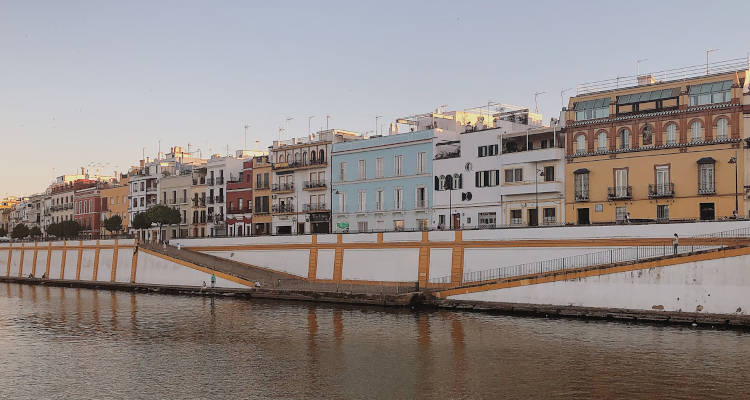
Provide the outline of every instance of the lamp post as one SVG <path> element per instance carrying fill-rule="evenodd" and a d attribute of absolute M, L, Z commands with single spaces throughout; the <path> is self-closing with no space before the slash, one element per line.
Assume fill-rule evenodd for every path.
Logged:
<path fill-rule="evenodd" d="M 536 222 L 537 227 L 539 224 L 539 219 L 538 198 L 538 177 L 540 176 L 544 177 L 544 173 L 543 170 L 537 168 L 537 162 L 535 162 L 535 211 L 537 219 Z"/>
<path fill-rule="evenodd" d="M 450 174 L 445 176 L 445 184 L 448 188 L 449 194 L 449 213 L 448 217 L 449 221 L 449 230 L 452 230 L 453 228 L 452 224 L 453 220 L 452 209 L 452 191 L 454 187 L 453 184 L 453 178 Z"/>
<path fill-rule="evenodd" d="M 735 156 L 731 157 L 729 161 L 727 162 L 730 164 L 734 164 L 735 170 L 735 205 L 734 214 L 735 218 L 737 218 L 739 214 L 739 212 L 738 207 L 739 209 L 738 200 L 738 166 L 737 151 L 735 151 Z"/>
<path fill-rule="evenodd" d="M 706 75 L 710 74 L 709 73 L 709 56 L 711 52 L 714 52 L 719 50 L 721 49 L 707 49 L 706 52 Z"/>

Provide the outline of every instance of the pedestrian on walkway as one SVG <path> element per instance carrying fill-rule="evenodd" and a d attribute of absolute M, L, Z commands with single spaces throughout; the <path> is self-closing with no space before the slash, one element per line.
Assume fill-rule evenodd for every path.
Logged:
<path fill-rule="evenodd" d="M 211 288 L 215 288 L 216 281 L 216 277 L 214 273 L 212 273 L 211 278 Z"/>
<path fill-rule="evenodd" d="M 679 238 L 677 233 L 674 234 L 673 243 L 673 249 L 674 255 L 677 255 L 678 252 Z"/>

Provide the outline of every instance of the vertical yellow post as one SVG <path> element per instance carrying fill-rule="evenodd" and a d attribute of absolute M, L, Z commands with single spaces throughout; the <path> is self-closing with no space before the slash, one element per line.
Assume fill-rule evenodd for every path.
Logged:
<path fill-rule="evenodd" d="M 115 283 L 117 265 L 118 257 L 118 241 L 119 240 L 115 239 L 113 249 L 113 257 L 112 264 L 110 281 Z"/>
<path fill-rule="evenodd" d="M 317 235 L 312 235 L 312 243 L 309 252 L 308 278 L 310 280 L 316 279 L 317 267 L 318 252 L 317 245 Z"/>
<path fill-rule="evenodd" d="M 94 258 L 94 262 L 92 276 L 92 281 L 96 281 L 98 277 L 99 258 L 100 256 L 100 242 L 101 241 L 97 240 Z"/>
<path fill-rule="evenodd" d="M 455 241 L 456 245 L 453 246 L 452 253 L 451 281 L 452 284 L 456 284 L 460 285 L 462 283 L 464 264 L 464 249 L 462 244 L 462 231 L 455 231 Z"/>
<path fill-rule="evenodd" d="M 45 270 L 45 277 L 49 279 L 50 268 L 51 262 L 52 248 L 52 244 L 51 240 L 48 244 L 47 255 Z"/>
<path fill-rule="evenodd" d="M 134 251 L 132 258 L 131 265 L 130 283 L 135 283 L 136 277 L 138 258 L 138 252 Z"/>
<path fill-rule="evenodd" d="M 338 282 L 342 280 L 343 272 L 343 247 L 336 247 L 334 257 L 334 270 L 333 277 L 334 281 Z"/>
<path fill-rule="evenodd" d="M 18 277 L 22 277 L 23 275 L 23 266 L 25 255 L 25 245 L 23 242 L 21 245 L 21 253 L 19 262 L 19 266 Z"/>
<path fill-rule="evenodd" d="M 32 266 L 32 270 L 31 274 L 35 277 L 36 277 L 36 270 L 38 255 L 38 242 L 35 242 L 34 244 L 33 261 Z"/>
<path fill-rule="evenodd" d="M 384 237 L 383 232 L 379 232 L 378 234 L 377 232 L 377 243 L 381 243 L 382 245 Z"/>
<path fill-rule="evenodd" d="M 79 241 L 79 245 L 77 259 L 76 276 L 75 280 L 80 280 L 81 266 L 82 262 L 83 246 L 83 240 Z"/>
<path fill-rule="evenodd" d="M 426 287 L 429 275 L 430 261 L 430 254 L 429 239 L 428 232 L 422 232 L 421 245 L 419 249 L 419 256 L 418 277 L 419 287 L 422 288 Z"/>
<path fill-rule="evenodd" d="M 64 279 L 64 275 L 66 262 L 67 250 L 67 241 L 64 241 L 63 246 L 61 260 L 61 268 L 60 275 L 59 279 Z"/>
<path fill-rule="evenodd" d="M 12 243 L 10 243 L 8 249 L 8 254 L 6 270 L 6 276 L 10 276 L 10 270 L 12 259 Z"/>

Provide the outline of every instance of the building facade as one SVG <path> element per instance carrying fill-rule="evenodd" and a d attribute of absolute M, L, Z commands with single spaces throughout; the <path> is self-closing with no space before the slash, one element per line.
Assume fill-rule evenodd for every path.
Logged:
<path fill-rule="evenodd" d="M 253 158 L 243 162 L 241 171 L 235 176 L 233 175 L 227 183 L 227 198 L 225 206 L 227 216 L 226 220 L 228 235 L 232 237 L 239 236 L 252 236 L 253 202 Z"/>
<path fill-rule="evenodd" d="M 180 217 L 180 223 L 162 227 L 161 237 L 167 240 L 175 238 L 184 238 L 189 236 L 189 215 L 191 216 L 193 210 L 189 201 L 190 200 L 189 193 L 193 183 L 192 166 L 187 166 L 179 170 L 175 169 L 170 174 L 163 176 L 159 179 L 159 203 L 168 207 L 178 210 Z"/>
<path fill-rule="evenodd" d="M 80 235 L 89 238 L 98 238 L 101 232 L 102 210 L 107 207 L 108 203 L 101 198 L 101 190 L 108 187 L 107 183 L 98 182 L 83 188 L 74 191 L 74 219 L 81 227 Z"/>
<path fill-rule="evenodd" d="M 332 192 L 335 199 L 333 206 L 333 232 L 361 232 L 395 230 L 425 230 L 429 228 L 430 212 L 432 204 L 432 179 L 433 137 L 438 129 L 428 129 L 419 131 L 376 137 L 365 140 L 334 144 L 332 158 L 334 173 Z"/>
<path fill-rule="evenodd" d="M 235 156 L 222 156 L 218 154 L 212 156 L 206 163 L 206 187 L 207 209 L 207 231 L 210 236 L 227 236 L 226 214 L 225 210 L 227 182 L 233 176 L 238 176 L 243 167 L 243 163 L 254 156 L 264 154 L 263 152 L 242 150 L 237 150 Z"/>
<path fill-rule="evenodd" d="M 254 184 L 253 197 L 253 216 L 252 220 L 253 230 L 252 235 L 268 235 L 272 233 L 271 224 L 272 224 L 271 207 L 271 183 L 273 172 L 271 164 L 267 155 L 257 156 L 253 158 L 253 180 Z"/>
<path fill-rule="evenodd" d="M 191 217 L 189 229 L 190 237 L 206 237 L 207 212 L 206 189 L 206 166 L 193 169 L 191 186 L 188 193 L 191 200 Z"/>
<path fill-rule="evenodd" d="M 116 215 L 120 217 L 122 221 L 122 228 L 121 232 L 127 232 L 129 224 L 128 202 L 129 186 L 129 176 L 126 174 L 120 176 L 120 180 L 109 187 L 101 189 L 100 194 L 102 202 L 101 221 L 101 228 L 100 235 L 104 236 L 118 233 L 107 231 L 104 227 L 104 220 Z"/>
<path fill-rule="evenodd" d="M 743 109 L 748 90 L 747 66 L 722 73 L 698 74 L 677 77 L 673 80 L 658 81 L 649 75 L 638 76 L 637 85 L 623 89 L 594 90 L 571 98 L 566 115 L 567 146 L 566 179 L 566 221 L 571 224 L 582 224 L 639 221 L 677 221 L 710 220 L 747 215 L 745 163 L 747 156 L 744 144 L 746 115 Z"/>

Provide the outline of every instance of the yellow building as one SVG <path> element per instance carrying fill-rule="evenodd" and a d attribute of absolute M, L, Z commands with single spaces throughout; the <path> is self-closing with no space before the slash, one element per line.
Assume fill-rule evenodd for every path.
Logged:
<path fill-rule="evenodd" d="M 271 195 L 271 189 L 270 182 L 272 178 L 272 167 L 268 155 L 254 157 L 253 162 L 253 180 L 254 184 L 253 199 L 254 208 L 252 222 L 253 226 L 252 235 L 267 235 L 271 233 L 271 229 L 272 217 L 270 213 Z"/>
<path fill-rule="evenodd" d="M 112 234 L 104 228 L 104 223 L 105 219 L 118 214 L 122 219 L 123 232 L 127 232 L 129 224 L 128 202 L 129 188 L 129 178 L 126 174 L 121 177 L 120 182 L 112 187 L 101 189 L 100 196 L 101 194 L 103 208 L 101 213 L 102 223 L 100 228 L 102 237 Z"/>
<path fill-rule="evenodd" d="M 745 139 L 743 105 L 748 82 L 747 63 L 721 68 L 722 73 L 709 73 L 689 70 L 669 81 L 670 71 L 655 75 L 668 77 L 660 82 L 650 75 L 637 76 L 637 85 L 622 89 L 621 79 L 609 89 L 607 80 L 578 88 L 588 92 L 571 98 L 566 113 L 566 223 L 573 224 L 650 221 L 709 220 L 748 215 L 744 192 Z"/>

